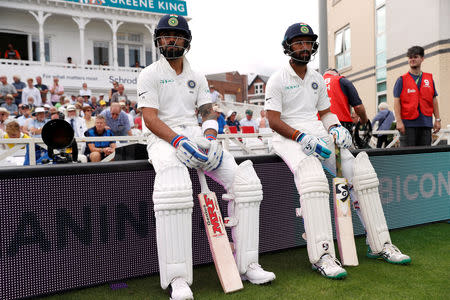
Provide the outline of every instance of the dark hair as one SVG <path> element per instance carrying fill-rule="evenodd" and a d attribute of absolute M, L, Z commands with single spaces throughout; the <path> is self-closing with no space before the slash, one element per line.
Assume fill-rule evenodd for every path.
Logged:
<path fill-rule="evenodd" d="M 406 55 L 409 58 L 414 57 L 412 56 L 418 55 L 422 57 L 424 57 L 424 48 L 419 46 L 414 46 L 410 48 L 409 48 Z"/>

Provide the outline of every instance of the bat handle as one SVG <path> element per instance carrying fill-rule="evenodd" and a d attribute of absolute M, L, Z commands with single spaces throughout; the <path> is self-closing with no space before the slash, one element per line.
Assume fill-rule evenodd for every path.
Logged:
<path fill-rule="evenodd" d="M 341 157 L 340 149 L 336 143 L 335 141 L 335 155 L 336 175 L 338 177 L 342 177 Z"/>
<path fill-rule="evenodd" d="M 197 173 L 199 180 L 201 188 L 201 192 L 204 193 L 209 193 L 210 191 L 208 187 L 205 175 L 202 169 L 197 169 Z"/>

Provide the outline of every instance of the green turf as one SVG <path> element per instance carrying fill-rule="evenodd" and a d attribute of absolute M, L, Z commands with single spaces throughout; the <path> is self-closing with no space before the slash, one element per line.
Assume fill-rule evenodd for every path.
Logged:
<path fill-rule="evenodd" d="M 332 280 L 324 278 L 317 273 L 312 271 L 307 257 L 306 248 L 297 248 L 274 253 L 261 255 L 260 262 L 266 269 L 275 272 L 277 277 L 272 284 L 264 286 L 255 286 L 245 281 L 243 290 L 227 295 L 223 293 L 212 264 L 194 268 L 194 282 L 192 289 L 196 299 L 303 299 L 428 299 L 450 299 L 450 238 L 450 224 L 443 222 L 404 229 L 391 231 L 391 237 L 394 243 L 404 252 L 412 257 L 412 263 L 408 265 L 395 265 L 379 260 L 370 259 L 365 256 L 366 250 L 365 239 L 361 237 L 356 240 L 360 265 L 356 267 L 347 267 L 348 277 L 343 280 Z M 169 299 L 168 293 L 160 288 L 158 275 L 147 277 L 127 280 L 128 288 L 113 291 L 106 285 L 78 290 L 45 297 L 40 299 L 78 299 Z"/>

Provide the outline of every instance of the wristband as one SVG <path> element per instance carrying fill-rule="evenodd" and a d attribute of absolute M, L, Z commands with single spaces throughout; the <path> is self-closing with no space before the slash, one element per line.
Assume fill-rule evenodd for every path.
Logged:
<path fill-rule="evenodd" d="M 187 138 L 181 135 L 178 135 L 176 136 L 172 139 L 171 144 L 173 147 L 178 148 L 179 143 L 183 140 L 187 139 Z"/>
<path fill-rule="evenodd" d="M 205 138 L 211 141 L 212 140 L 216 140 L 216 136 L 212 135 L 213 134 L 209 134 L 205 136 Z"/>
<path fill-rule="evenodd" d="M 299 142 L 304 138 L 305 134 L 306 133 L 302 133 L 297 137 L 296 142 Z"/>
<path fill-rule="evenodd" d="M 296 134 L 299 133 L 299 130 L 295 130 L 291 138 L 292 140 L 296 141 Z"/>
<path fill-rule="evenodd" d="M 441 119 L 440 118 L 436 118 L 435 121 L 440 122 L 441 122 Z"/>

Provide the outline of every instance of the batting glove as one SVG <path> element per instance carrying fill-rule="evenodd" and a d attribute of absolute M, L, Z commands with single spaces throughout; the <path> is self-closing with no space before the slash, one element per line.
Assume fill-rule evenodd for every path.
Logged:
<path fill-rule="evenodd" d="M 338 147 L 348 149 L 352 144 L 352 137 L 349 131 L 344 127 L 340 125 L 339 125 L 332 127 L 329 131 L 330 134 L 334 136 L 334 138 L 335 142 Z"/>
<path fill-rule="evenodd" d="M 179 160 L 185 165 L 190 168 L 198 168 L 202 166 L 208 159 L 208 157 L 202 150 L 198 148 L 197 144 L 196 144 L 185 137 L 178 134 L 171 142 L 172 146 L 176 147 L 176 155 Z"/>
<path fill-rule="evenodd" d="M 308 134 L 302 133 L 297 137 L 296 141 L 301 144 L 302 150 L 305 154 L 309 156 L 312 155 L 316 157 L 320 160 L 324 160 L 330 157 L 331 151 L 326 147 L 326 143 L 323 140 L 316 137 Z"/>
<path fill-rule="evenodd" d="M 207 135 L 206 138 L 200 137 L 196 137 L 195 141 L 201 150 L 202 150 L 207 154 L 208 158 L 201 168 L 205 171 L 208 172 L 216 170 L 221 165 L 223 157 L 223 149 L 220 143 L 216 140 L 215 136 L 211 135 Z"/>

